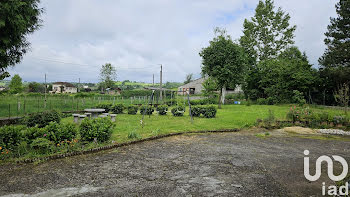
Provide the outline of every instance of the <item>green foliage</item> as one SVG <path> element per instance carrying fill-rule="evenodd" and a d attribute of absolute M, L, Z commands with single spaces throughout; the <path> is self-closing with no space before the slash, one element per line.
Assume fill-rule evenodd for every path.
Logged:
<path fill-rule="evenodd" d="M 27 40 L 27 35 L 31 34 L 40 27 L 41 19 L 40 21 L 39 17 L 43 10 L 42 8 L 39 8 L 39 0 L 28 0 L 24 1 L 16 0 L 9 1 L 1 1 L 0 6 L 0 71 L 0 80 L 4 79 L 4 78 L 9 76 L 9 73 L 6 71 L 9 66 L 13 66 L 21 61 L 22 57 L 27 51 L 30 44 Z"/>
<path fill-rule="evenodd" d="M 83 120 L 79 127 L 79 131 L 81 136 L 81 139 L 85 141 L 94 141 L 95 139 L 100 142 L 108 141 L 110 137 L 114 126 L 109 118 L 97 118 L 92 120 L 86 119 Z"/>
<path fill-rule="evenodd" d="M 24 126 L 14 126 L 10 125 L 12 126 L 6 126 L 0 127 L 0 147 L 2 147 L 4 149 L 14 150 L 16 146 L 18 146 L 22 140 L 22 131 L 26 129 L 25 128 Z"/>
<path fill-rule="evenodd" d="M 158 106 L 157 106 L 156 110 L 157 110 L 159 115 L 166 115 L 168 110 L 168 106 L 166 105 L 160 105 Z"/>
<path fill-rule="evenodd" d="M 175 107 L 171 109 L 171 114 L 172 112 L 173 116 L 182 116 L 184 115 L 185 107 L 181 105 L 177 105 L 179 106 L 175 106 Z"/>
<path fill-rule="evenodd" d="M 206 118 L 215 118 L 216 116 L 217 110 L 215 106 L 211 105 L 204 107 L 202 109 L 203 116 Z"/>
<path fill-rule="evenodd" d="M 137 114 L 138 110 L 138 106 L 133 105 L 129 105 L 131 106 L 128 106 L 127 111 L 128 109 L 128 114 L 133 114 L 133 115 Z"/>
<path fill-rule="evenodd" d="M 49 140 L 45 138 L 36 138 L 36 140 L 35 138 L 31 144 L 30 143 L 31 148 L 35 150 L 39 153 L 41 154 L 45 154 L 51 152 L 53 148 L 53 142 L 52 142 Z"/>
<path fill-rule="evenodd" d="M 184 84 L 187 84 L 193 81 L 192 78 L 193 78 L 193 74 L 191 73 L 186 75 L 186 80 L 185 78 Z"/>
<path fill-rule="evenodd" d="M 302 93 L 297 90 L 293 90 L 293 91 L 292 103 L 299 104 L 301 106 L 305 104 L 306 104 L 306 100 L 304 98 L 303 93 Z"/>
<path fill-rule="evenodd" d="M 240 39 L 240 43 L 245 49 L 253 59 L 255 61 L 260 61 L 276 57 L 285 49 L 291 44 L 293 44 L 294 33 L 296 29 L 296 26 L 290 26 L 289 22 L 290 18 L 289 14 L 287 14 L 279 7 L 276 12 L 273 0 L 260 0 L 255 10 L 255 15 L 249 20 L 245 19 L 243 26 L 243 35 Z"/>
<path fill-rule="evenodd" d="M 154 107 L 150 106 L 152 105 L 145 106 L 147 105 L 142 105 L 140 108 L 140 113 L 143 114 L 148 115 L 152 115 L 152 114 L 154 111 Z"/>
<path fill-rule="evenodd" d="M 142 137 L 134 130 L 128 133 L 128 138 L 131 139 L 141 139 Z"/>
<path fill-rule="evenodd" d="M 117 104 L 111 107 L 111 111 L 116 114 L 122 114 L 124 109 L 125 109 L 125 106 L 122 104 Z"/>
<path fill-rule="evenodd" d="M 101 104 L 98 104 L 94 107 L 96 108 L 105 109 L 106 114 L 107 113 L 111 110 L 112 106 L 112 104 L 110 103 L 99 103 Z"/>
<path fill-rule="evenodd" d="M 104 64 L 106 65 L 102 65 L 100 72 L 100 75 L 101 83 L 103 86 L 103 88 L 110 88 L 114 87 L 114 81 L 117 77 L 117 73 L 116 69 L 112 64 L 108 63 Z"/>
<path fill-rule="evenodd" d="M 30 82 L 28 85 L 28 92 L 40 93 L 44 93 L 45 91 L 45 85 L 35 82 Z"/>
<path fill-rule="evenodd" d="M 215 91 L 219 88 L 218 87 L 216 80 L 210 77 L 204 81 L 202 85 L 203 85 L 203 89 L 202 92 L 204 95 L 205 96 L 214 96 L 216 95 Z"/>
<path fill-rule="evenodd" d="M 45 128 L 45 132 L 47 132 L 47 135 L 44 135 L 42 136 L 56 143 L 59 143 L 63 141 L 71 141 L 76 138 L 78 132 L 74 124 L 72 123 L 61 124 L 54 122 L 50 122 Z"/>
<path fill-rule="evenodd" d="M 199 117 L 201 114 L 203 110 L 203 107 L 201 106 L 195 106 L 191 107 L 191 112 L 192 116 L 197 117 Z"/>
<path fill-rule="evenodd" d="M 27 126 L 30 127 L 38 126 L 40 128 L 44 127 L 50 123 L 51 122 L 55 122 L 59 123 L 61 119 L 60 114 L 59 112 L 52 110 L 54 111 L 46 111 L 32 114 L 26 117 L 25 121 Z"/>
<path fill-rule="evenodd" d="M 217 98 L 208 98 L 206 99 L 200 99 L 194 100 L 190 100 L 190 104 L 193 105 L 204 105 L 213 104 L 217 104 L 218 102 Z"/>
<path fill-rule="evenodd" d="M 349 11 L 350 9 L 350 2 L 347 0 L 340 0 L 336 5 L 336 11 L 338 16 L 335 18 L 332 17 L 330 20 L 330 25 L 328 25 L 328 30 L 325 34 L 326 37 L 324 41 L 327 46 L 327 48 L 324 53 L 322 57 L 319 59 L 319 63 L 325 68 L 330 67 L 346 67 L 350 69 L 350 37 L 349 31 L 350 19 Z M 347 81 L 348 83 L 350 78 L 348 74 Z"/>
<path fill-rule="evenodd" d="M 225 30 L 221 30 L 217 28 L 215 31 L 216 37 L 211 41 L 209 47 L 203 48 L 199 54 L 202 58 L 202 73 L 210 77 L 215 80 L 217 84 L 217 88 L 221 90 L 224 87 L 230 87 L 234 88 L 238 85 L 242 83 L 245 71 L 245 67 L 247 63 L 247 59 L 242 47 L 232 41 L 231 37 L 227 35 Z M 220 97 L 222 92 L 220 90 Z M 220 102 L 219 105 L 220 108 Z"/>
<path fill-rule="evenodd" d="M 22 78 L 17 74 L 13 76 L 11 80 L 9 85 L 10 91 L 12 94 L 16 94 L 22 92 L 23 90 Z"/>

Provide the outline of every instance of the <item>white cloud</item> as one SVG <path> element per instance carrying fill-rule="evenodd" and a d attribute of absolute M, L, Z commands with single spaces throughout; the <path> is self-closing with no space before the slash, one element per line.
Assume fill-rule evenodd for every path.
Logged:
<path fill-rule="evenodd" d="M 191 1 L 181 0 L 120 1 L 110 0 L 101 1 L 85 0 L 43 0 L 42 5 L 46 10 L 42 17 L 44 21 L 42 28 L 28 38 L 32 43 L 32 51 L 25 55 L 22 63 L 11 70 L 11 74 L 18 73 L 26 80 L 42 81 L 46 72 L 50 81 L 77 81 L 79 77 L 84 82 L 97 82 L 100 66 L 108 61 L 117 66 L 119 80 L 151 81 L 153 72 L 158 78 L 159 72 L 159 63 L 163 64 L 165 81 L 183 81 L 187 73 L 194 73 L 199 77 L 201 60 L 198 54 L 202 47 L 206 47 L 213 36 L 213 30 L 215 26 L 225 27 L 234 39 L 238 39 L 242 32 L 243 19 L 252 17 L 258 0 L 223 0 L 219 2 L 212 0 L 195 0 Z M 324 51 L 323 36 L 330 17 L 335 15 L 334 1 L 329 0 L 323 1 L 313 0 L 305 1 L 297 0 L 293 1 L 281 0 L 276 0 L 276 4 L 291 15 L 291 23 L 297 25 L 296 38 L 296 45 L 306 52 L 312 64 L 317 64 L 317 59 Z"/>

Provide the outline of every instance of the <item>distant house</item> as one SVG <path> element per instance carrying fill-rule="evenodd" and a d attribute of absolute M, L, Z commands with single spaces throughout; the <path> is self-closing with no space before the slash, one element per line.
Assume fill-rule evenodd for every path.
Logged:
<path fill-rule="evenodd" d="M 122 90 L 119 88 L 107 88 L 106 91 L 107 94 L 112 95 L 120 95 Z"/>
<path fill-rule="evenodd" d="M 52 84 L 52 89 L 51 93 L 77 93 L 77 89 L 73 84 L 66 82 L 56 82 Z"/>
<path fill-rule="evenodd" d="M 207 79 L 205 78 L 200 78 L 198 79 L 193 81 L 189 83 L 183 85 L 179 87 L 178 88 L 178 95 L 185 95 L 187 91 L 188 93 L 189 91 L 190 95 L 201 94 L 203 89 L 204 89 L 202 83 Z M 227 89 L 222 91 L 226 92 L 222 94 L 228 94 L 239 93 L 243 92 L 240 85 L 237 88 L 233 90 L 231 89 L 225 88 Z"/>

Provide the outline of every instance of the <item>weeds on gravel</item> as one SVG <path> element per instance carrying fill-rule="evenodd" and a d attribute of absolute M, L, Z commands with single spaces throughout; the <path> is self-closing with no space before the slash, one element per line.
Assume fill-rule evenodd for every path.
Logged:
<path fill-rule="evenodd" d="M 264 138 L 270 135 L 270 133 L 268 132 L 264 133 L 260 133 L 254 135 L 257 137 Z"/>

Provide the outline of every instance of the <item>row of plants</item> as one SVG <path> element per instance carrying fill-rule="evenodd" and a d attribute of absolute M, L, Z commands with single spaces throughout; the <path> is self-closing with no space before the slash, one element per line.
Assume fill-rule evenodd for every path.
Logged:
<path fill-rule="evenodd" d="M 25 125 L 18 125 L 4 126 L 0 128 L 0 158 L 3 159 L 29 156 L 47 155 L 57 153 L 64 153 L 83 149 L 93 142 L 96 144 L 105 142 L 109 140 L 113 130 L 114 125 L 109 118 L 98 118 L 91 120 L 85 118 L 79 126 L 73 123 L 66 123 L 50 122 L 44 127 L 39 127 L 39 124 L 32 127 L 28 127 Z"/>
<path fill-rule="evenodd" d="M 332 127 L 348 127 L 350 126 L 350 122 L 349 118 L 345 115 L 344 114 L 340 114 L 332 115 L 327 112 L 323 111 L 324 112 L 316 112 L 307 107 L 298 107 L 294 106 L 289 109 L 289 110 L 287 114 L 287 119 L 293 122 L 294 123 L 303 123 L 313 127 L 327 126 Z"/>
<path fill-rule="evenodd" d="M 215 106 L 211 105 L 207 106 L 194 106 L 191 108 L 191 112 L 192 116 L 196 117 L 200 117 L 202 115 L 206 118 L 215 118 L 216 116 L 217 110 Z"/>

